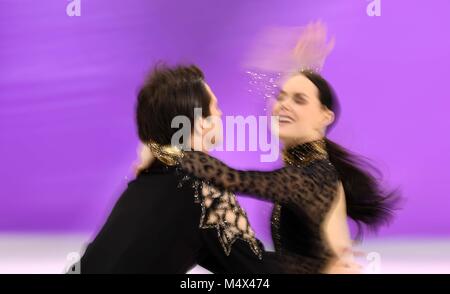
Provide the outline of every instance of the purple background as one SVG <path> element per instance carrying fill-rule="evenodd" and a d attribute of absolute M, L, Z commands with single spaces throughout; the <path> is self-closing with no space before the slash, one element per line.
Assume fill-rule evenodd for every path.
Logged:
<path fill-rule="evenodd" d="M 450 75 L 450 2 L 446 0 L 418 1 L 404 0 L 382 1 L 381 17 L 367 17 L 365 0 L 341 1 L 310 0 L 268 1 L 220 0 L 216 1 L 81 0 L 81 17 L 67 17 L 65 10 L 67 0 L 0 0 L 0 231 L 5 232 L 95 232 L 126 185 L 137 144 L 133 113 L 137 89 L 153 63 L 161 59 L 170 62 L 194 62 L 203 69 L 225 115 L 264 114 L 262 99 L 250 96 L 241 65 L 253 37 L 268 25 L 300 25 L 321 18 L 337 38 L 336 46 L 325 66 L 324 74 L 334 86 L 340 98 L 343 110 L 341 121 L 330 136 L 343 145 L 372 159 L 382 170 L 388 183 L 401 188 L 407 201 L 391 227 L 381 231 L 381 236 L 421 235 L 449 235 L 450 181 L 448 169 L 450 164 L 449 109 L 448 79 Z M 258 201 L 241 198 L 260 237 L 267 240 L 270 205 Z M 259 154 L 255 152 L 222 152 L 215 154 L 234 167 L 270 169 L 274 164 L 258 164 Z"/>

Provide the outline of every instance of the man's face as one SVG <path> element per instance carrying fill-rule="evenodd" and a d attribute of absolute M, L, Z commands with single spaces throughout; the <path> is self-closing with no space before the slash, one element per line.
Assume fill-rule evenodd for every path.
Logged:
<path fill-rule="evenodd" d="M 210 117 L 207 118 L 207 123 L 204 124 L 203 135 L 207 137 L 205 141 L 209 141 L 207 145 L 211 147 L 222 142 L 223 137 L 222 130 L 222 122 L 221 120 L 222 112 L 219 107 L 217 98 L 207 83 L 205 82 L 205 86 L 211 98 L 210 100 L 209 109 Z"/>

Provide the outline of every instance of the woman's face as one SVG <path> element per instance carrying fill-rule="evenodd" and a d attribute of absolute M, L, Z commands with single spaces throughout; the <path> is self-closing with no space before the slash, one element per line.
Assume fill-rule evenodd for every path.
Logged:
<path fill-rule="evenodd" d="M 301 74 L 298 74 L 291 77 L 284 83 L 272 109 L 272 114 L 279 117 L 279 138 L 287 145 L 294 145 L 323 137 L 327 126 L 334 120 L 334 113 L 322 105 L 319 99 L 319 90 L 307 77 Z"/>

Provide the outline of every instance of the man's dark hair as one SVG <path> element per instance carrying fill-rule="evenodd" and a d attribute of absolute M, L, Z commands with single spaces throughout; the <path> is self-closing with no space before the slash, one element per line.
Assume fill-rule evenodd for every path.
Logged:
<path fill-rule="evenodd" d="M 136 113 L 138 136 L 142 142 L 147 142 L 152 141 L 164 145 L 170 144 L 172 136 L 178 129 L 170 127 L 173 117 L 180 115 L 185 116 L 190 120 L 192 129 L 194 125 L 194 108 L 201 108 L 203 117 L 209 116 L 210 112 L 209 108 L 211 97 L 206 88 L 204 82 L 204 76 L 201 70 L 195 65 L 169 67 L 163 64 L 159 64 L 153 69 L 144 85 L 140 90 L 137 98 Z"/>

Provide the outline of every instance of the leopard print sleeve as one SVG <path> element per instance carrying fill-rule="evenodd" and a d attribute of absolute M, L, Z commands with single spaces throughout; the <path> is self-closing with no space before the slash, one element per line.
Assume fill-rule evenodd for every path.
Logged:
<path fill-rule="evenodd" d="M 305 167 L 288 166 L 272 171 L 267 172 L 263 171 L 242 171 L 231 168 L 219 160 L 205 153 L 197 151 L 187 151 L 179 161 L 179 165 L 184 172 L 207 182 L 217 188 L 235 193 L 242 193 L 254 197 L 290 206 L 296 209 L 300 209 L 313 217 L 317 217 L 317 214 L 324 214 L 329 208 L 336 192 L 338 179 L 337 174 L 334 168 L 328 160 L 318 160 Z"/>

